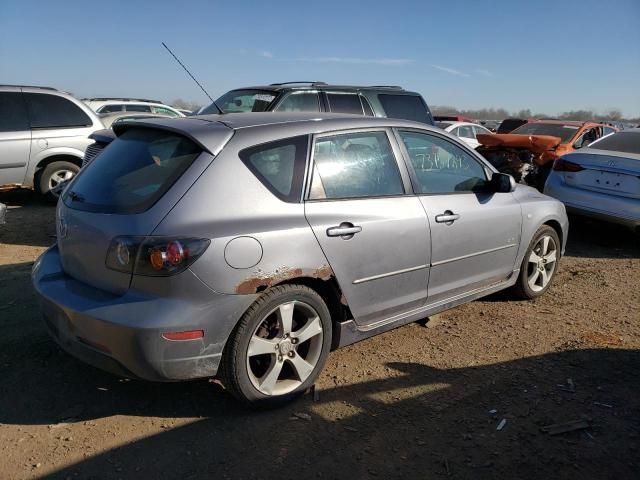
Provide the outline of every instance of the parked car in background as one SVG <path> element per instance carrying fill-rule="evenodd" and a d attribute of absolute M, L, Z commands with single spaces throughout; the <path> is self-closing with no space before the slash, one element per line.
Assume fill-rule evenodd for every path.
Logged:
<path fill-rule="evenodd" d="M 471 148 L 438 128 L 404 120 L 312 113 L 243 113 L 175 119 L 139 120 L 115 126 L 116 140 L 75 178 L 65 191 L 56 211 L 57 243 L 35 262 L 32 276 L 48 330 L 62 348 L 86 362 L 121 375 L 164 381 L 219 376 L 229 392 L 251 404 L 279 404 L 301 394 L 315 382 L 332 348 L 347 345 L 511 286 L 522 299 L 541 296 L 551 285 L 566 243 L 568 224 L 563 205 L 498 172 Z"/>
<path fill-rule="evenodd" d="M 82 100 L 97 113 L 131 112 L 146 113 L 150 113 L 173 117 L 184 117 L 185 114 L 174 108 L 164 104 L 158 100 L 139 99 L 127 98 L 91 98 Z"/>
<path fill-rule="evenodd" d="M 209 106 L 200 111 L 198 115 L 220 113 L 218 108 L 222 109 L 222 113 L 271 112 L 328 112 L 405 119 L 433 125 L 433 119 L 430 109 L 419 93 L 407 91 L 397 86 L 352 86 L 330 85 L 323 82 L 287 82 L 262 86 L 237 89 L 226 93 Z"/>
<path fill-rule="evenodd" d="M 544 193 L 563 202 L 569 212 L 597 218 L 611 222 L 625 225 L 640 232 L 640 129 L 630 129 L 610 135 L 593 143 L 588 147 L 555 160 L 552 170 L 545 184 Z"/>
<path fill-rule="evenodd" d="M 480 145 L 476 138 L 479 135 L 491 135 L 493 132 L 482 126 L 474 123 L 460 122 L 454 122 L 438 121 L 435 125 L 458 137 L 468 145 L 474 149 Z"/>
<path fill-rule="evenodd" d="M 92 132 L 104 128 L 98 116 L 86 105 L 69 94 L 52 88 L 41 87 L 0 85 L 0 187 L 23 187 L 32 188 L 52 200 L 56 200 L 56 187 L 61 183 L 69 180 L 79 171 L 85 150 L 90 141 L 88 137 Z"/>
<path fill-rule="evenodd" d="M 474 120 L 464 116 L 458 115 L 435 115 L 434 117 L 434 121 L 439 122 L 445 122 L 443 121 L 452 122 L 458 122 L 475 123 Z"/>
<path fill-rule="evenodd" d="M 494 120 L 480 120 L 479 123 L 493 133 L 496 133 L 499 126 L 500 126 L 501 122 L 502 121 Z"/>
<path fill-rule="evenodd" d="M 100 114 L 100 118 L 106 129 L 94 132 L 88 137 L 91 141 L 85 152 L 82 163 L 82 167 L 91 162 L 109 143 L 115 139 L 115 135 L 112 128 L 120 122 L 142 119 L 159 118 L 170 116 L 169 115 L 126 112 L 115 112 L 117 113 Z"/>
<path fill-rule="evenodd" d="M 515 129 L 529 122 L 531 120 L 516 118 L 509 118 L 502 120 L 496 129 L 496 133 L 510 133 Z"/>
<path fill-rule="evenodd" d="M 500 171 L 511 174 L 518 181 L 523 180 L 541 191 L 548 176 L 554 160 L 565 154 L 584 147 L 597 139 L 616 131 L 613 127 L 598 123 L 552 120 L 538 120 L 524 124 L 507 134 L 480 135 L 477 139 L 480 145 L 477 150 Z"/>

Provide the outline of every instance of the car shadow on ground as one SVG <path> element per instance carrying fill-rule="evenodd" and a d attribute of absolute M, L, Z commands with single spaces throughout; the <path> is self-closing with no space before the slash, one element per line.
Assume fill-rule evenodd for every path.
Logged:
<path fill-rule="evenodd" d="M 640 233 L 619 225 L 613 224 L 574 215 L 569 217 L 570 223 L 568 243 L 565 254 L 574 257 L 605 258 L 640 258 Z"/>
<path fill-rule="evenodd" d="M 0 203 L 6 204 L 8 208 L 6 213 L 5 224 L 0 225 L 0 244 L 7 244 L 27 246 L 49 246 L 55 242 L 55 206 L 29 190 L 22 189 L 0 192 Z"/>
<path fill-rule="evenodd" d="M 84 422 L 98 419 L 117 415 L 167 418 L 167 430 L 89 457 L 54 473 L 49 478 L 368 478 L 436 478 L 440 476 L 459 478 L 562 478 L 631 478 L 640 466 L 638 451 L 640 432 L 640 350 L 603 349 L 569 350 L 497 364 L 443 370 L 419 363 L 390 363 L 388 377 L 349 385 L 337 385 L 321 390 L 316 401 L 309 394 L 289 406 L 269 411 L 250 411 L 240 405 L 216 383 L 208 381 L 163 384 L 121 379 L 86 366 L 61 352 L 41 331 L 33 331 L 28 343 L 3 350 L 0 380 L 0 424 L 49 425 Z M 544 426 L 569 421 L 584 421 L 579 430 L 553 436 L 540 430 Z M 188 418 L 194 421 L 171 428 L 172 419 Z M 507 422 L 501 430 L 496 429 L 503 419 Z"/>

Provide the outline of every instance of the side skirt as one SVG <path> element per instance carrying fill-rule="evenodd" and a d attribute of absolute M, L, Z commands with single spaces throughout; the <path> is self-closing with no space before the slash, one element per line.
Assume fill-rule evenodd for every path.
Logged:
<path fill-rule="evenodd" d="M 372 325 L 363 326 L 359 326 L 351 319 L 344 322 L 340 322 L 337 327 L 339 339 L 337 344 L 338 348 L 355 343 L 368 338 L 447 310 L 465 303 L 471 302 L 480 298 L 510 287 L 516 283 L 519 273 L 519 269 L 513 271 L 511 275 L 505 280 L 487 287 L 469 292 L 462 295 L 441 301 L 433 304 L 429 304 L 402 314 L 394 316 Z"/>

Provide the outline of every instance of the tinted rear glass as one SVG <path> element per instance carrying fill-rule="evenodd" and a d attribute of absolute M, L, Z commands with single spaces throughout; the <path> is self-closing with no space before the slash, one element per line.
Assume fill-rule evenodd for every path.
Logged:
<path fill-rule="evenodd" d="M 115 140 L 80 173 L 71 188 L 64 194 L 64 203 L 74 209 L 105 213 L 140 213 L 151 207 L 176 181 L 189 167 L 203 150 L 187 138 L 166 131 L 132 127 Z"/>
<path fill-rule="evenodd" d="M 640 132 L 620 132 L 602 139 L 597 142 L 592 144 L 590 147 L 594 149 L 613 151 L 623 152 L 627 153 L 640 154 Z"/>
<path fill-rule="evenodd" d="M 0 132 L 25 131 L 29 130 L 29 123 L 25 105 L 22 97 L 22 93 L 18 92 L 8 92 L 4 93 L 0 93 Z"/>
<path fill-rule="evenodd" d="M 433 124 L 426 106 L 420 97 L 415 95 L 405 95 L 379 94 L 378 97 L 388 118 L 404 119 L 429 124 Z"/>
<path fill-rule="evenodd" d="M 24 93 L 24 97 L 27 102 L 29 109 L 32 128 L 53 128 L 74 127 L 91 126 L 92 122 L 82 109 L 67 99 L 56 95 L 32 93 Z"/>

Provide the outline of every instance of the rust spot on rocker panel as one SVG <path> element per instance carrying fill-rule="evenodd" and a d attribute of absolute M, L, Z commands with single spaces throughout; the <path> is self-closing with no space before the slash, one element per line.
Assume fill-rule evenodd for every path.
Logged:
<path fill-rule="evenodd" d="M 260 271 L 254 272 L 254 275 L 244 280 L 236 287 L 235 292 L 238 294 L 254 294 L 274 285 L 281 283 L 287 280 L 304 277 L 327 280 L 334 275 L 332 268 L 328 265 L 323 265 L 313 271 L 308 269 L 283 267 L 269 273 Z"/>

